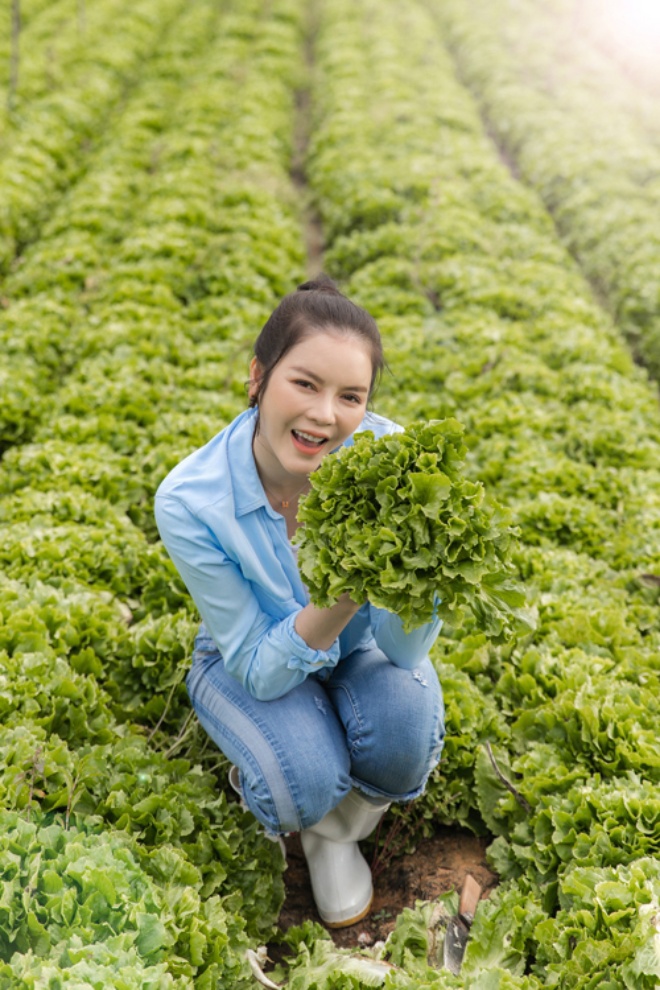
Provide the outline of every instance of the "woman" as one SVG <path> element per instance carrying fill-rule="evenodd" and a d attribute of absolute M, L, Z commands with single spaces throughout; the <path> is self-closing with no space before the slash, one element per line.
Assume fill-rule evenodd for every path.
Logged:
<path fill-rule="evenodd" d="M 396 615 L 344 597 L 324 610 L 311 604 L 297 568 L 294 537 L 299 497 L 309 489 L 309 476 L 326 454 L 352 442 L 353 432 L 369 428 L 377 437 L 402 428 L 366 409 L 384 363 L 379 332 L 372 317 L 341 294 L 331 280 L 323 275 L 285 297 L 267 321 L 256 342 L 248 386 L 249 408 L 202 448 L 182 461 L 161 484 L 156 496 L 156 518 L 162 539 L 203 617 L 186 686 L 202 726 L 234 765 L 229 779 L 271 836 L 300 831 L 317 909 L 328 927 L 349 926 L 369 913 L 373 894 L 371 872 L 356 843 L 371 833 L 391 801 L 409 801 L 420 794 L 440 754 L 444 732 L 442 694 L 428 652 L 440 628 L 439 619 L 406 635 Z"/>

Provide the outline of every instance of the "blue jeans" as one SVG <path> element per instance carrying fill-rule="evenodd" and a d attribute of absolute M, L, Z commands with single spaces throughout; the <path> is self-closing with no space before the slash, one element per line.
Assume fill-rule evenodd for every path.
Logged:
<path fill-rule="evenodd" d="M 192 666 L 185 683 L 201 725 L 231 762 L 239 766 L 245 802 L 255 816 L 271 834 L 283 834 L 311 827 L 333 809 L 353 787 L 380 801 L 410 801 L 423 792 L 429 774 L 439 761 L 444 735 L 444 709 L 441 688 L 435 671 L 428 657 L 412 671 L 395 666 L 377 647 L 358 650 L 341 660 L 328 679 L 323 682 L 314 675 L 280 698 L 263 702 L 254 698 L 225 669 L 221 654 L 202 625 L 195 642 Z"/>

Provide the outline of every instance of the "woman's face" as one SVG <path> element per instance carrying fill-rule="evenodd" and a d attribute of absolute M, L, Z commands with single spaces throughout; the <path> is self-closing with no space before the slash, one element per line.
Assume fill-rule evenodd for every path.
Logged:
<path fill-rule="evenodd" d="M 341 333 L 318 332 L 297 343 L 273 368 L 265 389 L 259 397 L 259 428 L 254 441 L 254 454 L 261 473 L 272 483 L 284 484 L 308 475 L 319 466 L 322 458 L 349 437 L 359 425 L 364 416 L 372 378 L 372 361 L 368 344 L 355 336 Z M 250 365 L 251 395 L 256 391 L 261 368 L 255 357 Z"/>

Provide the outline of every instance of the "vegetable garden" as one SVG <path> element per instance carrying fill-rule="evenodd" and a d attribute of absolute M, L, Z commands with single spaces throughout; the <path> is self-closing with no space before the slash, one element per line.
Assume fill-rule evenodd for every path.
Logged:
<path fill-rule="evenodd" d="M 281 942 L 284 958 L 267 978 L 293 990 L 344 988 L 654 988 L 660 985 L 660 412 L 659 109 L 652 79 L 631 79 L 594 37 L 570 34 L 567 0 L 503 2 L 304 0 L 87 0 L 83 25 L 75 0 L 24 1 L 19 86 L 0 116 L 0 720 L 0 988 L 248 988 L 259 945 Z M 151 499 L 165 473 L 244 409 L 250 344 L 278 299 L 306 277 L 309 214 L 323 225 L 323 268 L 378 319 L 392 373 L 384 378 L 375 408 L 398 421 L 459 420 L 468 475 L 510 511 L 518 532 L 512 556 L 532 620 L 509 637 L 486 637 L 468 609 L 450 615 L 433 655 L 446 693 L 447 737 L 441 765 L 415 806 L 397 810 L 411 848 L 441 824 L 485 835 L 500 885 L 479 906 L 460 976 L 443 969 L 437 924 L 456 908 L 456 895 L 404 910 L 384 947 L 340 951 L 314 919 L 285 933 L 275 927 L 284 895 L 282 854 L 228 792 L 224 762 L 192 720 L 183 683 L 197 622 L 194 607 L 156 535 Z M 7 94 L 10 25 L 0 23 L 1 97 Z"/>

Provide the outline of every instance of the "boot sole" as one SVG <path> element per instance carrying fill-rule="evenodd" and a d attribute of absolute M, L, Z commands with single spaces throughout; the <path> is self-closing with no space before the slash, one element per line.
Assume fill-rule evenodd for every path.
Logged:
<path fill-rule="evenodd" d="M 328 921 L 321 917 L 325 926 L 330 929 L 338 929 L 348 927 L 357 923 L 365 918 L 370 913 L 373 903 L 373 893 L 366 907 L 361 912 L 349 919 L 340 921 Z"/>

